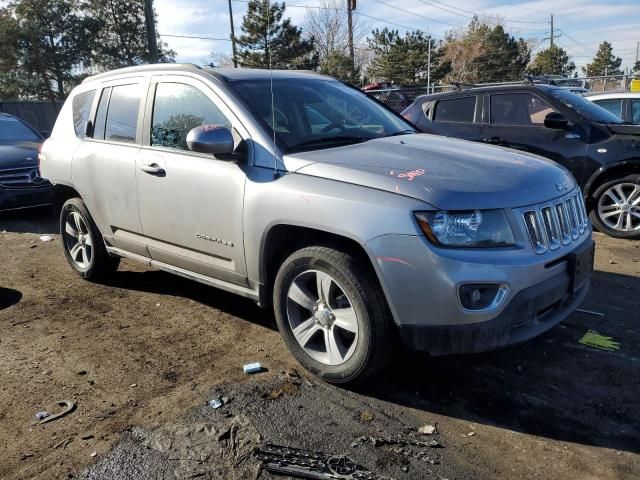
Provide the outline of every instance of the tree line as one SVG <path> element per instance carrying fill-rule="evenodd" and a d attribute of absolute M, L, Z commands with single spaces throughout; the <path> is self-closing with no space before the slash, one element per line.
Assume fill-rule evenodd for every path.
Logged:
<path fill-rule="evenodd" d="M 576 67 L 565 50 L 556 44 L 532 54 L 533 44 L 506 31 L 499 18 L 473 18 L 466 27 L 449 32 L 439 41 L 420 29 L 403 33 L 389 28 L 373 29 L 358 15 L 353 16 L 352 29 L 355 48 L 352 54 L 349 48 L 347 15 L 342 0 L 321 0 L 318 9 L 309 9 L 301 26 L 294 25 L 287 16 L 285 2 L 250 0 L 238 34 L 235 38 L 237 55 L 235 61 L 240 67 L 314 70 L 360 85 L 373 81 L 388 82 L 403 85 L 425 84 L 428 76 L 432 83 L 472 83 L 519 80 L 528 75 L 577 75 Z M 148 53 L 143 0 L 14 0 L 0 10 L 0 98 L 45 99 L 64 99 L 71 88 L 91 73 L 148 62 Z M 591 62 L 583 68 L 583 73 L 590 76 L 621 74 L 621 59 L 613 54 L 611 43 L 604 41 Z M 158 37 L 159 59 L 164 62 L 173 62 L 175 55 Z M 227 54 L 214 54 L 214 62 L 219 66 L 232 66 L 234 61 Z"/>

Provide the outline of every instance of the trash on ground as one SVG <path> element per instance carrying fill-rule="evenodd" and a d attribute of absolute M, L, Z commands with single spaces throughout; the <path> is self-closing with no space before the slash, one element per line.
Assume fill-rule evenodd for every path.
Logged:
<path fill-rule="evenodd" d="M 611 337 L 606 336 L 602 335 L 595 331 L 589 330 L 578 342 L 578 343 L 596 348 L 607 351 L 615 351 L 620 349 L 620 343 L 616 341 Z"/>
<path fill-rule="evenodd" d="M 209 399 L 208 405 L 210 408 L 217 409 L 223 406 L 223 402 L 221 400 L 217 399 L 211 399 L 210 401 Z"/>
<path fill-rule="evenodd" d="M 262 367 L 260 363 L 258 362 L 254 362 L 256 363 L 251 363 L 243 365 L 243 372 L 247 374 L 258 373 L 262 371 Z"/>
<path fill-rule="evenodd" d="M 92 457 L 98 456 L 97 455 L 97 453 L 98 452 L 94 451 L 89 455 Z"/>
<path fill-rule="evenodd" d="M 44 235 L 39 237 L 42 242 L 49 242 L 53 240 L 53 239 L 54 238 L 49 235 Z"/>
<path fill-rule="evenodd" d="M 473 432 L 470 432 L 466 435 L 467 437 L 471 437 L 475 435 L 475 432 L 471 431 Z"/>
<path fill-rule="evenodd" d="M 95 438 L 94 435 L 88 434 L 90 435 L 85 435 L 80 438 L 83 440 L 89 440 Z"/>
<path fill-rule="evenodd" d="M 418 429 L 418 433 L 425 435 L 431 435 L 435 433 L 436 433 L 436 427 L 431 425 L 424 425 Z"/>
<path fill-rule="evenodd" d="M 600 317 L 604 317 L 605 316 L 604 313 L 587 310 L 585 309 L 577 308 L 576 311 L 577 312 L 591 315 Z"/>
<path fill-rule="evenodd" d="M 273 400 L 277 399 L 284 395 L 295 396 L 298 392 L 299 384 L 290 382 L 285 382 L 281 386 L 263 394 L 262 398 Z"/>
<path fill-rule="evenodd" d="M 56 420 L 65 416 L 72 412 L 76 407 L 75 401 L 67 400 L 60 400 L 54 403 L 59 406 L 65 407 L 63 410 L 55 414 L 50 414 L 38 422 L 40 424 L 48 423 L 48 422 Z"/>
<path fill-rule="evenodd" d="M 378 475 L 357 464 L 348 457 L 340 455 L 333 455 L 320 452 L 270 444 L 266 444 L 254 450 L 253 454 L 256 459 L 262 461 L 262 467 L 271 473 L 309 479 L 364 478 L 372 480 L 391 480 L 386 477 Z"/>
<path fill-rule="evenodd" d="M 61 447 L 64 449 L 66 449 L 67 445 L 72 442 L 73 439 L 70 437 L 71 438 L 67 438 L 59 442 L 52 447 L 55 449 L 57 449 Z"/>
<path fill-rule="evenodd" d="M 360 420 L 363 422 L 367 422 L 372 421 L 374 417 L 374 413 L 371 411 L 367 411 L 369 410 L 361 412 L 360 416 Z"/>
<path fill-rule="evenodd" d="M 397 445 L 421 447 L 438 448 L 445 448 L 438 440 L 432 439 L 427 441 L 415 440 L 411 438 L 403 438 L 399 436 L 380 437 L 366 436 L 362 436 L 355 439 L 362 444 L 371 444 L 376 447 L 387 445 Z"/>
<path fill-rule="evenodd" d="M 39 411 L 41 412 L 37 412 L 35 415 L 38 420 L 42 420 L 50 416 L 49 412 L 45 411 Z"/>

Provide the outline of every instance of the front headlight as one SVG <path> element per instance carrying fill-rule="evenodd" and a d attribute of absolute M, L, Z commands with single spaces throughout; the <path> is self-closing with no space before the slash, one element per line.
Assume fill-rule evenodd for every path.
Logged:
<path fill-rule="evenodd" d="M 452 247 L 502 247 L 515 245 L 515 240 L 510 225 L 503 210 L 472 210 L 470 211 L 449 211 L 415 212 L 416 219 L 421 229 L 430 241 L 437 245 Z"/>

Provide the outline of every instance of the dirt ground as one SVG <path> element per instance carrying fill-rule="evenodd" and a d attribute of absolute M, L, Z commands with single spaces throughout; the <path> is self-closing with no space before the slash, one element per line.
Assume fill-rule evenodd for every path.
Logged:
<path fill-rule="evenodd" d="M 55 224 L 44 211 L 0 215 L 0 464 L 0 479 L 111 478 L 272 478 L 259 470 L 250 452 L 258 443 L 267 442 L 349 456 L 373 472 L 397 479 L 421 478 L 456 479 L 530 478 L 553 479 L 636 479 L 640 474 L 639 362 L 640 358 L 640 242 L 617 241 L 596 233 L 596 268 L 590 293 L 582 308 L 604 314 L 576 313 L 546 335 L 520 346 L 488 354 L 433 358 L 420 354 L 402 354 L 376 383 L 358 391 L 328 386 L 304 375 L 282 344 L 270 313 L 241 298 L 127 261 L 106 284 L 87 283 L 75 275 L 64 259 Z M 365 443 L 358 437 L 399 435 L 417 439 L 417 428 L 425 424 L 437 425 L 437 434 L 420 439 L 435 439 L 445 448 L 431 448 L 420 454 Z M 78 407 L 71 414 L 50 423 L 34 426 L 36 411 L 57 411 L 57 400 L 72 399 Z M 609 351 L 578 343 L 589 329 L 612 338 L 620 347 Z M 251 377 L 242 373 L 242 364 L 259 361 L 269 370 Z M 217 411 L 207 406 L 208 399 L 226 395 L 230 401 Z M 50 233 L 54 241 L 43 243 L 38 237 Z"/>

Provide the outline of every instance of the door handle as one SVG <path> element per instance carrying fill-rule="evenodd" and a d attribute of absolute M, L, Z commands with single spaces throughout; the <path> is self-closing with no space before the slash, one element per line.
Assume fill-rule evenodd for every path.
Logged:
<path fill-rule="evenodd" d="M 499 145 L 504 143 L 504 139 L 502 137 L 495 136 L 488 138 L 484 138 L 484 142 L 495 145 Z"/>
<path fill-rule="evenodd" d="M 156 163 L 152 163 L 150 164 L 146 164 L 141 166 L 140 169 L 144 172 L 153 175 L 160 176 L 164 176 L 166 173 L 166 171 Z"/>

